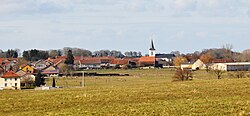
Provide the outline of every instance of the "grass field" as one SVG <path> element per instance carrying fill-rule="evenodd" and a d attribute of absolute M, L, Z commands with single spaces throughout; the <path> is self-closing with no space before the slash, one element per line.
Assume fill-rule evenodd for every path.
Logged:
<path fill-rule="evenodd" d="M 0 115 L 80 115 L 250 115 L 250 78 L 244 78 L 240 79 L 234 78 L 227 78 L 227 75 L 222 76 L 225 78 L 219 80 L 213 75 L 204 71 L 198 71 L 194 73 L 194 80 L 182 82 L 172 82 L 172 77 L 175 71 L 165 70 L 154 69 L 150 70 L 102 70 L 97 72 L 102 73 L 128 73 L 132 76 L 124 77 L 85 77 L 86 87 L 82 88 L 77 88 L 80 85 L 81 78 L 75 79 L 57 79 L 57 85 L 66 87 L 62 89 L 45 91 L 35 90 L 30 90 L 12 91 L 8 90 L 0 91 Z M 46 83 L 51 85 L 51 79 Z M 72 89 L 72 86 L 77 87 Z"/>

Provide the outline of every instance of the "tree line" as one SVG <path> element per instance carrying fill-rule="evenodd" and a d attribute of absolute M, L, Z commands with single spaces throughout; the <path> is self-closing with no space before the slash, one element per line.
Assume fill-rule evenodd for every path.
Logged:
<path fill-rule="evenodd" d="M 35 61 L 41 59 L 46 59 L 50 57 L 53 58 L 53 57 L 65 55 L 66 56 L 68 55 L 68 51 L 71 50 L 73 55 L 73 56 L 92 57 L 101 57 L 110 56 L 118 58 L 129 57 L 141 57 L 143 53 L 134 51 L 129 51 L 122 53 L 121 51 L 115 50 L 100 50 L 92 52 L 89 50 L 78 48 L 64 47 L 63 49 L 53 50 L 38 50 L 36 49 L 26 50 L 21 53 L 19 49 L 10 49 L 6 51 L 0 50 L 0 58 L 13 58 L 22 57 L 29 61 Z M 200 51 L 196 51 L 192 53 L 188 53 L 184 54 L 179 52 L 180 51 L 172 51 L 171 54 L 175 54 L 177 57 L 176 63 L 173 64 L 178 65 L 181 63 L 179 62 L 192 62 L 198 60 L 196 59 L 201 59 L 204 63 L 209 62 L 213 59 L 231 59 L 237 61 L 241 61 L 246 62 L 250 61 L 250 49 L 245 50 L 242 52 L 236 52 L 232 50 L 233 46 L 229 44 L 226 44 L 219 48 L 204 49 Z"/>
<path fill-rule="evenodd" d="M 141 53 L 141 52 L 132 51 L 128 51 L 123 54 L 121 51 L 115 50 L 100 50 L 92 52 L 89 50 L 78 48 L 64 47 L 63 49 L 53 50 L 38 50 L 36 49 L 26 50 L 21 53 L 19 49 L 10 49 L 6 51 L 0 50 L 0 58 L 12 58 L 23 57 L 25 60 L 30 61 L 36 61 L 42 59 L 53 58 L 57 56 L 61 56 L 63 55 L 68 56 L 68 52 L 69 50 L 72 52 L 73 56 L 92 57 L 103 57 L 110 56 L 118 58 L 129 57 L 138 57 L 142 56 Z M 18 55 L 21 54 L 23 55 Z"/>

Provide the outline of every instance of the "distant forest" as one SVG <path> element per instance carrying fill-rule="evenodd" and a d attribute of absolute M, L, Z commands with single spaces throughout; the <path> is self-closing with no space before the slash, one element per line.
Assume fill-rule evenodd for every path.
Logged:
<path fill-rule="evenodd" d="M 118 58 L 130 57 L 141 57 L 142 53 L 141 52 L 133 51 L 128 51 L 124 53 L 120 51 L 116 50 L 100 50 L 92 52 L 92 51 L 80 48 L 76 48 L 64 47 L 64 48 L 56 50 L 38 50 L 36 49 L 26 50 L 21 53 L 20 54 L 21 49 L 10 49 L 6 51 L 0 50 L 0 58 L 13 58 L 22 57 L 27 60 L 30 61 L 36 61 L 40 59 L 44 59 L 51 58 L 58 56 L 67 56 L 68 51 L 71 50 L 74 56 L 91 57 L 101 57 L 110 56 Z M 208 63 L 210 59 L 231 59 L 237 61 L 241 61 L 243 62 L 250 61 L 250 49 L 247 49 L 242 52 L 236 52 L 232 50 L 233 46 L 229 44 L 225 44 L 227 45 L 224 45 L 220 48 L 216 48 L 204 49 L 200 51 L 196 51 L 192 53 L 188 53 L 184 54 L 179 52 L 180 51 L 173 51 L 169 54 L 173 54 L 177 57 L 181 57 L 184 58 L 188 61 L 190 62 L 194 61 L 198 59 L 201 59 L 206 62 L 206 59 Z"/>

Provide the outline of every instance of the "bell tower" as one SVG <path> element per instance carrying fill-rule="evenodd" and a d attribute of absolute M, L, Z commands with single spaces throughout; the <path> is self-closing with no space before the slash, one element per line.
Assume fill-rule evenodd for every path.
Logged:
<path fill-rule="evenodd" d="M 149 51 L 149 56 L 151 57 L 155 57 L 155 50 L 153 40 L 151 40 L 151 45 Z"/>

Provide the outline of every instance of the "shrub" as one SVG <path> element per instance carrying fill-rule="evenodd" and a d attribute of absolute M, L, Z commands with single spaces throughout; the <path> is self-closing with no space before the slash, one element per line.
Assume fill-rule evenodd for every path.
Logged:
<path fill-rule="evenodd" d="M 192 70 L 184 69 L 183 70 L 179 68 L 180 69 L 177 69 L 173 77 L 173 81 L 181 81 L 192 80 L 193 78 L 192 74 L 193 76 Z"/>

